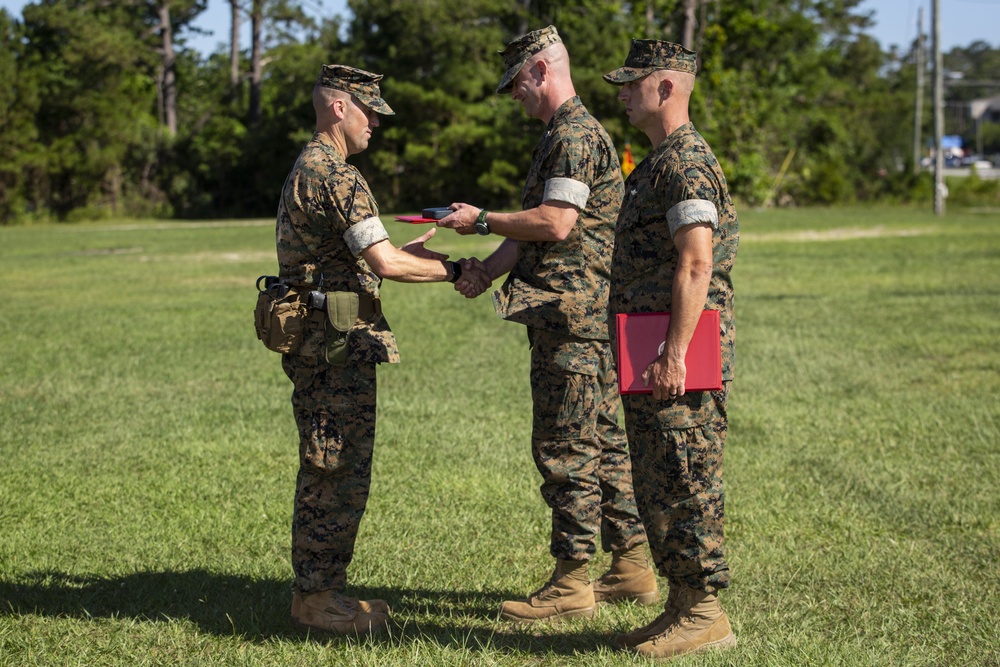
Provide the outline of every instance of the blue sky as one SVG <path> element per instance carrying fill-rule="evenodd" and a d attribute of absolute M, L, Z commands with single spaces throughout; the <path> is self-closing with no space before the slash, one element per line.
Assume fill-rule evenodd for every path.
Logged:
<path fill-rule="evenodd" d="M 967 46 L 977 40 L 985 41 L 995 48 L 1000 48 L 1000 0 L 939 0 L 941 16 L 941 35 L 944 51 L 956 46 Z M 894 44 L 906 49 L 915 38 L 918 8 L 923 7 L 925 32 L 930 33 L 930 12 L 931 0 L 865 0 L 860 7 L 866 11 L 873 11 L 876 24 L 871 33 L 885 49 Z M 204 53 L 211 52 L 228 39 L 229 3 L 225 0 L 209 0 L 207 12 L 203 12 L 196 25 L 215 34 L 190 40 L 190 44 Z M 323 0 L 318 13 L 329 16 L 346 12 L 346 0 Z M 18 18 L 27 0 L 0 0 L 0 5 Z M 310 6 L 319 7 L 318 3 L 311 1 Z"/>
<path fill-rule="evenodd" d="M 1000 0 L 939 0 L 940 24 L 942 47 L 945 51 L 957 46 L 967 46 L 976 41 L 985 41 L 995 48 L 1000 48 Z M 907 49 L 917 35 L 917 20 L 919 8 L 923 7 L 923 23 L 925 35 L 931 32 L 931 0 L 864 0 L 861 9 L 874 11 L 875 28 L 870 31 L 885 49 L 894 44 Z"/>

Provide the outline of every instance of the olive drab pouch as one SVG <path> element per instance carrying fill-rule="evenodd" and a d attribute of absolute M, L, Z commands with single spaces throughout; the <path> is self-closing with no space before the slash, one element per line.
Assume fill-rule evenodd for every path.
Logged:
<path fill-rule="evenodd" d="M 257 336 L 269 350 L 281 353 L 295 353 L 302 344 L 307 313 L 307 307 L 299 292 L 275 276 L 262 276 L 257 280 L 258 296 L 257 303 L 254 313 L 254 322 Z"/>
<path fill-rule="evenodd" d="M 359 312 L 359 295 L 352 292 L 328 292 L 326 296 L 326 310 L 329 327 L 327 338 L 327 362 L 332 365 L 345 365 L 348 354 L 348 344 L 349 332 L 358 320 Z"/>

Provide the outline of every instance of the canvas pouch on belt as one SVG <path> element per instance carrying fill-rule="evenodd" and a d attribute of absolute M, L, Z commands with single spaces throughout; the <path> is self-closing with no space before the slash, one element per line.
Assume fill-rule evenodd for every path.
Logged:
<path fill-rule="evenodd" d="M 254 323 L 257 336 L 267 349 L 281 353 L 294 353 L 301 347 L 304 335 L 304 326 L 307 314 L 307 305 L 303 299 L 303 294 L 289 285 L 270 276 L 263 276 L 258 281 L 259 294 L 254 312 Z M 265 287 L 261 290 L 261 280 L 266 278 Z"/>
<path fill-rule="evenodd" d="M 329 364 L 339 366 L 345 364 L 348 356 L 348 343 L 350 330 L 358 320 L 360 299 L 358 294 L 351 292 L 328 292 L 326 296 L 326 311 L 328 324 L 326 352 L 326 357 Z"/>

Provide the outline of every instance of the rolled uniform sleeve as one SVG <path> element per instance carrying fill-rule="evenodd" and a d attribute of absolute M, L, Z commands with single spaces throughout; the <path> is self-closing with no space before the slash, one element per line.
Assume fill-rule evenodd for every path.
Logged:
<path fill-rule="evenodd" d="M 560 177 L 547 179 L 543 195 L 543 202 L 556 201 L 568 203 L 581 210 L 585 208 L 590 195 L 590 187 L 585 183 L 572 178 Z"/>
<path fill-rule="evenodd" d="M 387 231 L 378 217 L 370 217 L 352 225 L 344 234 L 344 239 L 353 255 L 357 257 L 361 255 L 363 251 L 376 243 L 389 238 Z"/>
<path fill-rule="evenodd" d="M 684 226 L 695 224 L 709 224 L 714 231 L 719 229 L 719 212 L 717 202 L 722 201 L 724 189 L 717 177 L 712 171 L 695 166 L 688 165 L 682 169 L 678 168 L 670 179 L 668 186 L 660 191 L 662 209 L 667 211 L 666 220 L 671 238 Z"/>
<path fill-rule="evenodd" d="M 359 257 L 364 250 L 381 241 L 390 238 L 378 215 L 378 208 L 364 181 L 358 180 L 348 214 L 348 229 L 343 233 L 343 238 L 349 249 L 355 257 Z"/>
<path fill-rule="evenodd" d="M 545 181 L 541 203 L 553 201 L 569 203 L 581 211 L 586 208 L 591 192 L 591 184 L 595 182 L 595 166 L 589 141 L 574 140 L 573 128 L 568 128 L 554 144 L 546 160 L 547 164 L 544 169 Z"/>
<path fill-rule="evenodd" d="M 693 224 L 709 224 L 713 230 L 718 229 L 719 221 L 717 207 L 713 202 L 702 199 L 689 199 L 678 203 L 669 209 L 666 215 L 671 237 L 675 236 L 678 230 L 682 227 Z"/>

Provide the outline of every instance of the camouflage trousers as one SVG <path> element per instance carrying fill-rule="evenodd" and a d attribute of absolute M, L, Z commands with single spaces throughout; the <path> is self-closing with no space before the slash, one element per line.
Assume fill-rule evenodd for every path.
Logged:
<path fill-rule="evenodd" d="M 376 418 L 376 367 L 374 363 L 352 362 L 342 367 L 333 367 L 323 362 L 284 354 L 282 367 L 293 383 L 292 407 L 299 434 L 299 461 L 292 526 L 292 562 L 297 589 L 306 593 L 328 590 L 342 591 L 346 585 L 346 571 L 353 557 L 354 545 L 369 493 Z"/>
<path fill-rule="evenodd" d="M 532 452 L 535 463 L 543 479 L 541 494 L 552 512 L 551 555 L 557 559 L 588 560 L 596 552 L 595 537 L 599 532 L 603 551 L 617 551 L 645 543 L 646 539 L 636 506 L 632 485 L 632 472 L 625 434 L 618 422 L 619 403 L 616 374 L 609 342 L 580 339 L 555 332 L 528 328 L 531 347 L 531 382 L 533 406 Z"/>
<path fill-rule="evenodd" d="M 729 569 L 723 555 L 724 510 L 723 454 L 728 425 L 726 405 L 730 382 L 725 382 L 722 390 L 717 392 L 692 392 L 675 401 L 669 402 L 654 399 L 652 394 L 628 394 L 622 396 L 633 467 L 635 490 L 639 511 L 644 523 L 654 561 L 660 574 L 672 582 L 713 592 L 729 586 Z"/>

